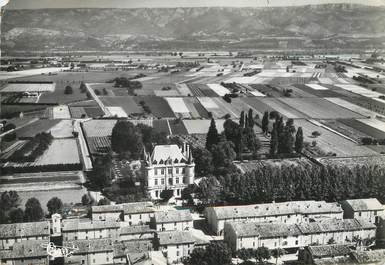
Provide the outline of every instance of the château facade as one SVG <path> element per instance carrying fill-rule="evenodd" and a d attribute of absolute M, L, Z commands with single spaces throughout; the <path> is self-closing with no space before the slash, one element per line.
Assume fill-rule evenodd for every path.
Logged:
<path fill-rule="evenodd" d="M 173 190 L 173 194 L 175 198 L 180 198 L 182 194 L 182 190 L 194 182 L 195 174 L 194 172 L 195 166 L 189 145 L 185 144 L 181 148 L 177 145 L 157 145 L 150 156 L 145 150 L 144 156 L 145 162 L 145 173 L 148 191 L 152 199 L 160 199 L 160 195 L 163 190 Z"/>

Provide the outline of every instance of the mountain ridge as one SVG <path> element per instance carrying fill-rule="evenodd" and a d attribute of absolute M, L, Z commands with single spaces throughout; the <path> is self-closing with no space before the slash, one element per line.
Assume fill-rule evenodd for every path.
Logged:
<path fill-rule="evenodd" d="M 167 43 L 172 44 L 170 48 L 188 48 L 183 46 L 189 45 L 193 48 L 204 48 L 211 45 L 208 41 L 217 42 L 217 47 L 238 49 L 243 48 L 255 48 L 272 45 L 280 45 L 279 40 L 274 43 L 274 38 L 303 38 L 305 47 L 321 47 L 326 45 L 317 43 L 318 40 L 336 36 L 334 45 L 361 41 L 367 46 L 383 46 L 383 34 L 385 30 L 385 7 L 376 7 L 354 4 L 324 4 L 320 5 L 293 6 L 288 8 L 282 7 L 255 7 L 251 8 L 217 7 L 165 8 L 139 8 L 127 9 L 105 8 L 59 9 L 24 9 L 6 10 L 3 21 L 3 44 L 6 51 L 22 50 L 43 48 L 47 50 L 57 48 L 78 50 L 85 49 L 121 49 L 125 50 L 145 48 L 149 49 L 162 49 Z M 253 39 L 260 40 L 258 44 L 247 45 L 247 39 Z M 365 35 L 367 37 L 358 40 L 353 36 Z M 193 45 L 192 41 L 201 42 Z"/>

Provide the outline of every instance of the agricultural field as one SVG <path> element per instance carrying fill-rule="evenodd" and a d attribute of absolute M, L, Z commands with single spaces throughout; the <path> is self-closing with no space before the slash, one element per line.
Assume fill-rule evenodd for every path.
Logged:
<path fill-rule="evenodd" d="M 187 84 L 190 91 L 192 92 L 193 96 L 200 97 L 218 97 L 218 94 L 213 91 L 209 86 L 205 84 L 190 83 L 188 84 Z"/>
<path fill-rule="evenodd" d="M 187 130 L 188 134 L 207 134 L 211 121 L 212 120 L 183 120 L 183 123 L 185 127 Z M 218 133 L 220 133 L 224 131 L 223 125 L 225 121 L 224 119 L 217 119 L 215 120 L 216 124 L 216 127 L 218 131 Z"/>
<path fill-rule="evenodd" d="M 369 137 L 371 137 L 370 136 L 343 123 L 342 120 L 321 120 L 320 122 L 326 126 L 350 138 L 358 143 L 360 143 L 362 138 Z"/>
<path fill-rule="evenodd" d="M 98 120 L 92 120 L 86 121 L 81 123 L 82 128 L 84 133 L 87 138 L 94 137 L 102 137 L 111 136 L 112 134 L 112 130 L 115 125 L 117 121 L 118 120 L 112 119 L 102 119 Z"/>
<path fill-rule="evenodd" d="M 144 113 L 144 111 L 137 103 L 133 98 L 134 97 L 127 96 L 113 97 L 109 97 L 101 96 L 99 98 L 106 107 L 120 107 L 126 115 L 125 116 L 125 117 L 132 115 L 134 116 L 139 115 Z M 120 116 L 120 117 L 124 117 L 124 116 Z"/>
<path fill-rule="evenodd" d="M 375 117 L 379 114 L 357 105 L 345 100 L 341 98 L 324 98 L 327 100 L 335 104 L 350 110 L 359 114 L 365 117 Z"/>
<path fill-rule="evenodd" d="M 305 93 L 318 97 L 338 97 L 342 95 L 339 93 L 341 90 L 336 87 L 325 85 L 327 84 L 296 84 L 292 86 L 304 92 Z M 320 86 L 325 89 L 315 89 L 310 86 L 317 87 L 313 85 L 315 85 Z"/>
<path fill-rule="evenodd" d="M 385 139 L 385 123 L 381 121 L 374 119 L 347 119 L 343 120 L 340 120 L 340 122 L 361 132 L 367 135 L 376 139 Z"/>
<path fill-rule="evenodd" d="M 157 118 L 175 118 L 175 115 L 165 99 L 160 97 L 150 96 L 136 96 L 138 97 L 134 97 L 134 99 L 137 104 L 141 104 L 141 103 L 148 107 L 150 110 L 152 115 Z"/>
<path fill-rule="evenodd" d="M 35 161 L 35 165 L 46 165 L 67 164 L 80 164 L 80 160 L 78 148 L 77 143 L 75 139 L 54 139 L 51 144 L 44 154 Z"/>
<path fill-rule="evenodd" d="M 178 143 L 182 143 L 185 142 L 193 147 L 197 147 L 204 148 L 206 144 L 206 134 L 186 134 L 182 135 L 173 135 L 171 139 Z"/>
<path fill-rule="evenodd" d="M 346 138 L 342 135 L 330 130 L 325 126 L 317 122 L 313 122 L 303 119 L 299 119 L 294 122 L 296 128 L 302 127 L 304 136 L 304 141 L 311 143 L 315 141 L 317 146 L 325 153 L 335 154 L 337 156 L 356 156 L 377 155 L 378 153 L 364 146 L 358 144 Z M 321 136 L 315 137 L 312 135 L 315 131 L 319 132 Z"/>
<path fill-rule="evenodd" d="M 61 120 L 50 120 L 40 119 L 21 128 L 20 129 L 16 129 L 16 134 L 19 139 L 30 138 L 34 137 L 37 134 L 44 132 L 48 132 L 52 130 L 52 128 L 61 122 Z"/>
<path fill-rule="evenodd" d="M 231 103 L 229 103 L 225 102 L 222 98 L 202 97 L 198 97 L 198 99 L 201 104 L 207 111 L 207 112 L 211 113 L 213 117 L 217 119 L 221 119 L 225 118 L 226 115 L 230 115 L 231 118 L 238 118 L 240 113 L 236 112 L 238 111 L 232 107 Z"/>
<path fill-rule="evenodd" d="M 285 104 L 284 102 L 280 101 L 280 98 L 241 98 L 242 101 L 249 105 L 253 108 L 257 110 L 260 117 L 262 117 L 264 112 L 266 111 L 270 112 L 274 111 L 278 111 L 283 117 L 288 118 L 298 119 L 299 118 L 304 118 L 307 116 L 306 115 L 299 111 Z"/>
<path fill-rule="evenodd" d="M 372 98 L 378 98 L 383 95 L 382 93 L 378 93 L 378 92 L 367 89 L 357 85 L 347 84 L 341 84 L 343 85 L 337 84 L 335 86 L 356 94 L 367 97 Z"/>
<path fill-rule="evenodd" d="M 354 168 L 358 166 L 367 166 L 371 165 L 376 166 L 381 166 L 385 165 L 385 156 L 383 155 L 378 155 L 376 156 L 369 156 L 357 157 L 335 158 L 321 158 L 317 159 L 320 163 L 324 165 L 328 165 L 340 167 L 348 167 L 353 169 Z"/>
<path fill-rule="evenodd" d="M 363 116 L 359 114 L 339 106 L 321 98 L 279 98 L 280 101 L 295 109 L 313 119 L 337 119 L 358 118 L 363 118 Z"/>
<path fill-rule="evenodd" d="M 87 137 L 87 143 L 91 154 L 104 153 L 109 153 L 111 150 L 111 140 L 109 136 L 104 136 L 106 137 Z"/>

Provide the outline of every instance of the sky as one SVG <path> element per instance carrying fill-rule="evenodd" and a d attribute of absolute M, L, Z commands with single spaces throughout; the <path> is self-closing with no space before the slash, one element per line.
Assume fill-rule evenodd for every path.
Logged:
<path fill-rule="evenodd" d="M 348 3 L 374 5 L 385 5 L 385 0 L 11 0 L 6 9 L 28 9 L 51 8 L 129 8 L 150 7 L 190 7 L 213 6 L 224 6 L 247 7 L 285 6 L 332 3 Z"/>

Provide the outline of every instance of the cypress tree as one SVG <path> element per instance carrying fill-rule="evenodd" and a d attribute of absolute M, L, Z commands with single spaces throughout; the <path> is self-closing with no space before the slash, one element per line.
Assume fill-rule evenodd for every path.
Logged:
<path fill-rule="evenodd" d="M 302 127 L 299 127 L 296 134 L 295 146 L 295 150 L 297 153 L 301 153 L 302 152 L 304 140 Z"/>
<path fill-rule="evenodd" d="M 262 121 L 262 130 L 264 134 L 265 132 L 265 135 L 268 131 L 269 119 L 269 113 L 266 111 L 264 114 Z"/>
<path fill-rule="evenodd" d="M 255 123 L 254 120 L 253 111 L 250 107 L 248 115 L 248 122 L 249 120 L 248 125 L 252 128 L 253 128 Z"/>
<path fill-rule="evenodd" d="M 278 124 L 274 123 L 273 128 L 271 135 L 270 148 L 270 154 L 271 156 L 275 156 L 277 152 L 278 144 L 278 138 L 277 125 Z"/>
<path fill-rule="evenodd" d="M 242 111 L 240 117 L 239 124 L 241 128 L 244 128 L 245 122 L 245 115 L 244 111 Z"/>
<path fill-rule="evenodd" d="M 218 144 L 219 140 L 219 135 L 217 130 L 216 125 L 214 118 L 213 119 L 212 117 L 211 122 L 207 135 L 206 140 L 206 148 L 207 150 L 211 150 L 211 147 L 214 145 Z"/>

